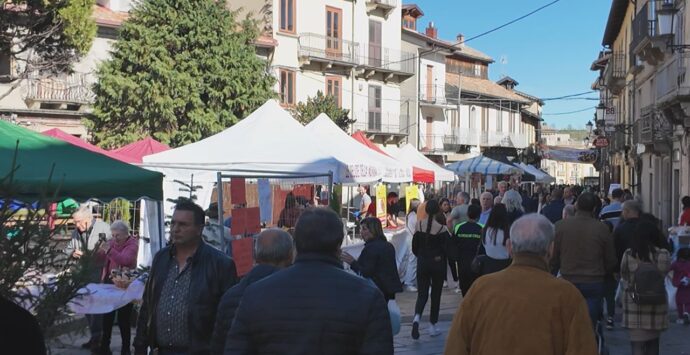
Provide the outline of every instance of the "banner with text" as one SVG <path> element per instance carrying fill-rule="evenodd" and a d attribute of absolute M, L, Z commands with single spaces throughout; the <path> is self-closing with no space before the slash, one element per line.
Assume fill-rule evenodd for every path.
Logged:
<path fill-rule="evenodd" d="M 598 155 L 598 151 L 593 149 L 579 149 L 575 148 L 551 146 L 541 145 L 541 154 L 542 158 L 556 161 L 576 163 L 587 164 L 592 164 L 596 162 Z"/>

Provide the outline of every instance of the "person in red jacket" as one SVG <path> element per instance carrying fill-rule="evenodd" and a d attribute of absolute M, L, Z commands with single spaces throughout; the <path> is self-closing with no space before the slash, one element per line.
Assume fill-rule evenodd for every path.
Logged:
<path fill-rule="evenodd" d="M 117 220 L 111 224 L 111 232 L 112 238 L 107 243 L 103 243 L 99 253 L 105 256 L 105 264 L 101 276 L 102 283 L 113 283 L 111 276 L 112 271 L 124 268 L 135 269 L 137 265 L 138 240 L 130 235 L 128 226 L 124 221 Z M 130 354 L 131 326 L 131 319 L 133 304 L 130 303 L 103 316 L 103 331 L 101 340 L 97 354 L 111 354 L 110 343 L 115 316 L 117 313 L 118 325 L 121 333 L 122 341 L 122 354 Z"/>
<path fill-rule="evenodd" d="M 678 323 L 690 324 L 690 248 L 683 248 L 678 251 L 678 258 L 671 266 L 671 271 L 673 271 L 673 277 L 672 282 L 673 286 L 677 287 L 676 301 L 678 316 Z"/>
<path fill-rule="evenodd" d="M 683 225 L 690 226 L 690 196 L 684 196 L 681 200 L 681 202 L 683 206 L 683 211 L 680 217 L 679 221 L 679 225 Z"/>

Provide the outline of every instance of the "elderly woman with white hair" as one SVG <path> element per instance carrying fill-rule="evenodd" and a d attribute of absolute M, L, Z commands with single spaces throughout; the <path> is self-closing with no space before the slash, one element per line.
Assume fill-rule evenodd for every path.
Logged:
<path fill-rule="evenodd" d="M 501 202 L 505 205 L 508 213 L 508 218 L 510 225 L 524 214 L 524 209 L 522 205 L 522 197 L 517 191 L 513 190 L 509 190 L 505 192 L 505 193 Z"/>
<path fill-rule="evenodd" d="M 111 272 L 118 269 L 127 268 L 132 269 L 136 268 L 138 248 L 138 239 L 130 235 L 128 224 L 118 219 L 111 224 L 111 232 L 112 238 L 98 252 L 105 256 L 105 264 L 102 271 L 101 278 L 102 282 L 107 283 L 113 283 L 111 276 Z M 116 313 L 117 313 L 118 325 L 122 339 L 122 354 L 130 354 L 131 334 L 131 318 L 133 305 L 130 303 L 103 316 L 103 331 L 97 354 L 111 354 L 110 345 L 112 330 Z"/>

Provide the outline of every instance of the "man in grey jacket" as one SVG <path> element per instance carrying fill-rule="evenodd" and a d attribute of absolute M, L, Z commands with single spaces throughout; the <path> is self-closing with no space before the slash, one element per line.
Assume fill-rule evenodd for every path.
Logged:
<path fill-rule="evenodd" d="M 98 220 L 94 218 L 91 208 L 87 206 L 81 206 L 72 216 L 76 228 L 72 231 L 72 236 L 65 251 L 71 258 L 79 259 L 86 253 L 92 253 L 102 246 L 106 246 L 105 242 L 111 238 L 110 226 L 102 220 Z M 90 340 L 82 345 L 83 348 L 96 349 L 101 338 L 103 318 L 102 315 L 87 315 L 86 316 L 90 332 Z M 105 260 L 97 257 L 94 252 L 90 270 L 90 276 L 88 282 L 93 283 L 99 283 L 101 274 Z"/>

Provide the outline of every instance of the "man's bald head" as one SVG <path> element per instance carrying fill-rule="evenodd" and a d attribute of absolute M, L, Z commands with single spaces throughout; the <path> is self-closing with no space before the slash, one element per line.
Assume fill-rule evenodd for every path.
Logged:
<path fill-rule="evenodd" d="M 255 247 L 255 259 L 258 264 L 268 264 L 276 266 L 287 266 L 291 264 L 294 258 L 294 244 L 291 235 L 282 229 L 267 229 L 259 234 L 256 240 Z"/>

